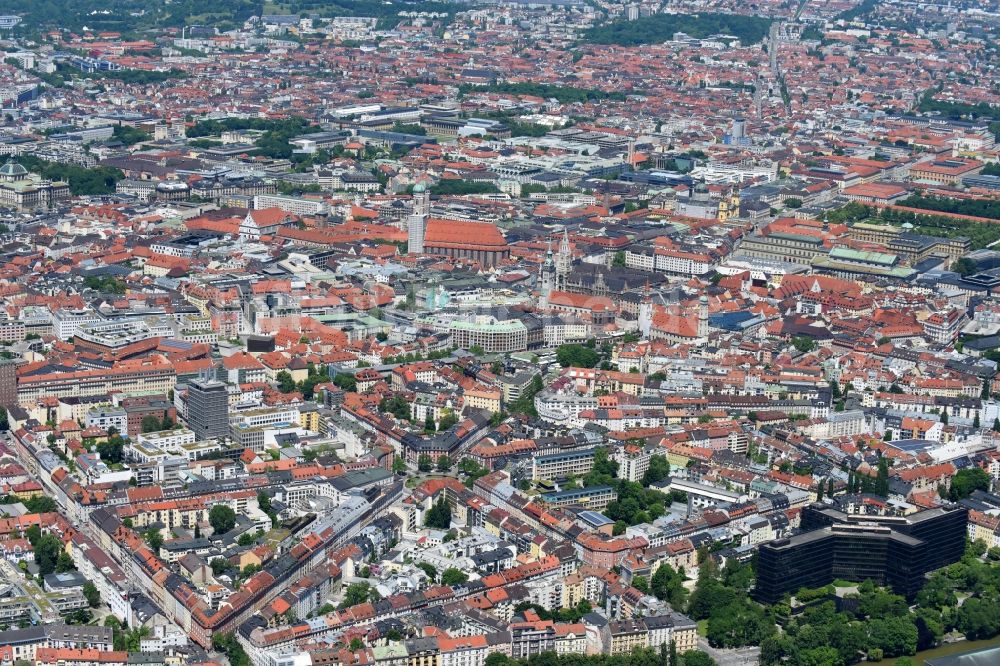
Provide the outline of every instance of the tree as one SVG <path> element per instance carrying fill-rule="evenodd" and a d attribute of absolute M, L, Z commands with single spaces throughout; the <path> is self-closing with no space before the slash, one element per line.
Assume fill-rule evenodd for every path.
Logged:
<path fill-rule="evenodd" d="M 949 492 L 949 497 L 952 501 L 956 501 L 966 498 L 976 490 L 988 491 L 990 487 L 990 475 L 979 467 L 973 467 L 960 470 L 955 474 L 952 480 Z"/>
<path fill-rule="evenodd" d="M 537 418 L 537 411 L 534 404 L 534 397 L 545 388 L 541 375 L 535 374 L 532 379 L 526 391 L 522 391 L 518 399 L 513 402 L 509 405 L 509 411 L 515 414 L 523 414 Z"/>
<path fill-rule="evenodd" d="M 916 608 L 914 619 L 914 623 L 917 628 L 917 650 L 925 650 L 937 646 L 941 641 L 944 635 L 944 624 L 942 615 L 938 610 L 923 608 Z"/>
<path fill-rule="evenodd" d="M 452 466 L 452 462 L 450 458 L 446 455 L 441 455 L 437 460 L 436 465 L 438 472 L 448 472 Z"/>
<path fill-rule="evenodd" d="M 153 138 L 149 134 L 129 125 L 115 125 L 114 134 L 114 138 L 122 142 L 122 145 L 131 146 L 144 141 L 148 141 Z"/>
<path fill-rule="evenodd" d="M 683 653 L 683 662 L 684 666 L 717 666 L 717 662 L 708 654 L 700 650 L 691 650 Z"/>
<path fill-rule="evenodd" d="M 88 604 L 91 608 L 99 607 L 101 599 L 99 591 L 94 583 L 88 580 L 84 585 L 82 590 L 85 598 Z"/>
<path fill-rule="evenodd" d="M 407 466 L 405 460 L 397 454 L 394 458 L 392 465 L 392 472 L 396 474 L 404 474 L 407 470 Z"/>
<path fill-rule="evenodd" d="M 147 415 L 142 418 L 141 423 L 141 431 L 144 433 L 155 432 L 161 430 L 161 423 L 160 419 L 153 415 Z"/>
<path fill-rule="evenodd" d="M 5 431 L 9 430 L 9 416 L 6 408 L 0 406 L 0 431 Z"/>
<path fill-rule="evenodd" d="M 297 388 L 296 384 L 290 373 L 286 371 L 279 371 L 276 376 L 276 380 L 278 385 L 278 389 L 280 392 L 285 394 L 294 392 Z"/>
<path fill-rule="evenodd" d="M 231 666 L 251 666 L 251 661 L 240 644 L 235 638 L 232 632 L 227 633 L 215 633 L 212 637 L 212 644 L 216 651 L 223 652 L 227 656 Z M 137 638 L 135 647 L 137 651 L 139 641 Z"/>
<path fill-rule="evenodd" d="M 489 474 L 489 469 L 479 465 L 476 461 L 471 458 L 463 458 L 459 464 L 459 470 L 466 476 L 465 485 L 471 488 L 474 484 L 475 480 Z"/>
<path fill-rule="evenodd" d="M 369 600 L 372 591 L 369 584 L 364 582 L 350 584 L 346 589 L 343 600 L 339 609 L 343 609 L 363 603 Z"/>
<path fill-rule="evenodd" d="M 718 33 L 735 35 L 744 44 L 754 44 L 759 42 L 766 36 L 769 23 L 766 19 L 753 16 L 739 16 L 704 12 L 694 15 L 656 14 L 649 16 L 644 16 L 632 21 L 621 19 L 600 24 L 583 32 L 583 38 L 589 43 L 632 46 L 649 43 L 662 43 L 664 36 L 681 31 L 700 39 Z"/>
<path fill-rule="evenodd" d="M 556 357 L 559 364 L 563 367 L 572 367 L 593 368 L 597 366 L 600 361 L 600 355 L 593 348 L 578 344 L 565 344 L 558 347 L 556 353 Z"/>
<path fill-rule="evenodd" d="M 158 555 L 163 542 L 163 537 L 159 529 L 152 528 L 143 533 L 143 538 L 152 551 Z"/>
<path fill-rule="evenodd" d="M 448 529 L 451 524 L 451 508 L 447 501 L 443 497 L 435 502 L 425 516 L 425 526 L 432 528 L 443 529 Z"/>
<path fill-rule="evenodd" d="M 411 418 L 411 405 L 401 396 L 394 396 L 390 398 L 384 398 L 379 405 L 379 410 L 384 413 L 391 413 L 399 420 L 408 422 Z"/>
<path fill-rule="evenodd" d="M 441 585 L 453 586 L 462 585 L 468 582 L 469 579 L 467 574 L 459 569 L 452 567 L 450 567 L 441 574 Z"/>
<path fill-rule="evenodd" d="M 704 552 L 705 557 L 702 557 L 703 552 L 699 550 L 699 571 L 695 588 L 689 600 L 687 612 L 695 620 L 707 619 L 715 609 L 727 606 L 734 601 L 736 596 L 735 591 L 725 587 L 719 579 L 719 572 L 715 561 Z"/>
<path fill-rule="evenodd" d="M 35 495 L 22 502 L 29 513 L 36 514 L 57 512 L 58 506 L 53 498 L 43 495 Z"/>
<path fill-rule="evenodd" d="M 220 576 L 233 567 L 233 565 L 227 559 L 220 557 L 215 557 L 209 563 L 215 576 Z"/>
<path fill-rule="evenodd" d="M 652 484 L 668 478 L 670 471 L 670 464 L 665 456 L 658 454 L 653 454 L 650 458 L 649 467 L 642 477 L 642 485 L 648 486 Z"/>
<path fill-rule="evenodd" d="M 428 189 L 431 194 L 438 195 L 457 195 L 480 194 L 494 193 L 498 192 L 496 185 L 489 183 L 477 182 L 458 180 L 442 180 Z"/>
<path fill-rule="evenodd" d="M 262 511 L 266 513 L 270 513 L 272 509 L 271 500 L 270 496 L 264 491 L 259 491 L 257 495 L 258 506 Z"/>
<path fill-rule="evenodd" d="M 879 458 L 877 474 L 874 487 L 874 494 L 884 497 L 887 497 L 889 492 L 888 471 L 888 460 L 884 457 Z"/>
<path fill-rule="evenodd" d="M 792 339 L 792 346 L 800 352 L 807 353 L 816 349 L 816 343 L 814 339 L 806 336 L 797 336 Z"/>
<path fill-rule="evenodd" d="M 831 395 L 834 401 L 839 400 L 842 396 L 842 392 L 839 385 L 838 381 L 830 381 L 829 384 L 831 391 Z"/>
<path fill-rule="evenodd" d="M 432 410 L 427 410 L 424 425 L 424 429 L 425 433 L 432 433 L 436 431 L 437 427 L 434 418 Z"/>
<path fill-rule="evenodd" d="M 416 564 L 417 567 L 425 572 L 431 582 L 433 582 L 437 580 L 438 573 L 436 568 L 429 563 L 425 562 L 420 562 Z"/>
<path fill-rule="evenodd" d="M 761 607 L 743 596 L 726 605 L 713 610 L 708 618 L 707 639 L 713 647 L 729 648 L 760 644 L 762 640 L 774 632 L 774 625 Z"/>
<path fill-rule="evenodd" d="M 652 594 L 661 600 L 666 601 L 677 611 L 683 610 L 686 605 L 688 592 L 684 585 L 686 578 L 683 573 L 676 571 L 668 563 L 663 563 L 652 576 L 650 588 Z"/>
<path fill-rule="evenodd" d="M 867 624 L 869 632 L 869 648 L 881 649 L 886 658 L 915 653 L 917 644 L 917 628 L 909 617 L 891 617 L 885 618 L 869 617 Z"/>
<path fill-rule="evenodd" d="M 121 463 L 123 459 L 124 449 L 124 440 L 117 433 L 109 434 L 107 440 L 97 445 L 97 451 L 102 461 L 109 464 Z"/>
<path fill-rule="evenodd" d="M 484 662 L 484 666 L 511 666 L 518 663 L 518 662 L 512 659 L 503 653 L 501 652 L 490 652 L 487 656 Z"/>
<path fill-rule="evenodd" d="M 71 571 L 76 570 L 76 566 L 71 557 L 65 550 L 60 552 L 56 562 L 55 573 L 65 573 Z"/>
<path fill-rule="evenodd" d="M 233 509 L 226 505 L 222 504 L 217 504 L 210 509 L 209 517 L 209 521 L 212 526 L 215 533 L 222 534 L 232 530 L 236 522 L 236 515 Z"/>
<path fill-rule="evenodd" d="M 594 453 L 594 463 L 592 469 L 583 478 L 584 486 L 612 485 L 620 464 L 610 459 L 609 453 L 607 447 L 598 447 Z"/>
<path fill-rule="evenodd" d="M 63 545 L 60 539 L 51 533 L 46 533 L 37 539 L 34 545 L 34 555 L 35 561 L 39 568 L 40 575 L 44 576 L 55 572 L 60 554 L 64 552 Z"/>
<path fill-rule="evenodd" d="M 433 459 L 430 455 L 426 454 L 422 454 L 418 457 L 418 461 L 417 465 L 420 472 L 430 472 L 433 468 L 434 463 Z"/>
<path fill-rule="evenodd" d="M 352 393 L 357 391 L 357 381 L 354 375 L 346 373 L 341 373 L 332 378 L 332 383 L 346 392 Z"/>
<path fill-rule="evenodd" d="M 92 618 L 92 615 L 89 610 L 82 608 L 73 611 L 67 618 L 66 622 L 71 625 L 76 624 L 86 624 L 90 622 Z"/>
<path fill-rule="evenodd" d="M 438 431 L 446 431 L 454 427 L 459 422 L 459 418 L 454 412 L 449 410 L 443 415 L 439 421 L 438 426 Z"/>
<path fill-rule="evenodd" d="M 956 626 L 969 640 L 974 640 L 990 638 L 1000 633 L 1000 603 L 995 600 L 983 599 L 973 597 L 964 601 L 958 610 Z"/>

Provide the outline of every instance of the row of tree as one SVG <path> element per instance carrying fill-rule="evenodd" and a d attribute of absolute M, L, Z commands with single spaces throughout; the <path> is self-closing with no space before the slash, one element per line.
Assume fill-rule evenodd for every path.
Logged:
<path fill-rule="evenodd" d="M 530 82 L 519 82 L 515 83 L 495 83 L 484 86 L 480 85 L 463 84 L 459 86 L 460 95 L 478 92 L 495 92 L 516 95 L 525 95 L 546 98 L 553 98 L 563 104 L 576 103 L 585 103 L 591 101 L 612 100 L 625 101 L 625 94 L 620 92 L 608 92 L 600 90 Z"/>
<path fill-rule="evenodd" d="M 836 223 L 847 223 L 870 220 L 880 223 L 895 226 L 912 225 L 914 233 L 945 238 L 952 238 L 960 236 L 968 237 L 973 249 L 980 249 L 988 246 L 1000 239 L 1000 225 L 972 220 L 935 215 L 931 210 L 927 214 L 892 208 L 879 209 L 855 202 L 852 202 L 841 208 L 825 214 L 825 220 Z"/>
<path fill-rule="evenodd" d="M 628 653 L 606 655 L 602 654 L 587 655 L 581 654 L 557 654 L 553 652 L 545 652 L 533 656 L 526 660 L 514 659 L 500 652 L 492 652 L 485 661 L 485 666 L 716 666 L 716 662 L 707 654 L 699 650 L 694 650 L 679 654 L 674 643 L 661 645 L 659 649 L 649 648 L 637 648 Z"/>
<path fill-rule="evenodd" d="M 430 472 L 436 468 L 438 472 L 447 473 L 452 468 L 453 463 L 450 457 L 446 455 L 441 455 L 435 460 L 430 454 L 420 454 L 417 461 L 418 471 L 425 473 Z"/>
<path fill-rule="evenodd" d="M 62 181 L 68 183 L 71 193 L 75 196 L 110 194 L 115 192 L 117 182 L 125 177 L 120 170 L 108 167 L 87 168 L 77 165 L 51 162 L 29 155 L 24 155 L 19 158 L 20 163 L 29 171 L 40 175 L 44 178 L 55 181 Z"/>
<path fill-rule="evenodd" d="M 590 43 L 632 46 L 636 45 L 662 43 L 671 39 L 675 33 L 682 32 L 696 38 L 703 38 L 718 34 L 732 35 L 738 38 L 742 44 L 757 44 L 767 35 L 771 22 L 767 19 L 744 15 L 713 13 L 701 13 L 697 14 L 655 14 L 632 21 L 619 20 L 587 30 L 584 34 L 584 40 Z"/>
<path fill-rule="evenodd" d="M 942 197 L 915 194 L 899 202 L 899 205 L 933 211 L 988 218 L 1000 221 L 1000 201 L 981 199 L 957 199 Z"/>

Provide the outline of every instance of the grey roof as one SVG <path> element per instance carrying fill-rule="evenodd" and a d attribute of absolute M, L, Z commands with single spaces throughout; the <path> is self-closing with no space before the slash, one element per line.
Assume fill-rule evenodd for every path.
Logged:
<path fill-rule="evenodd" d="M 925 666 L 993 666 L 1000 662 L 1000 646 L 997 646 L 953 655 L 949 655 L 925 660 Z"/>
<path fill-rule="evenodd" d="M 15 162 L 9 162 L 0 167 L 0 176 L 11 178 L 16 177 L 24 177 L 28 172 L 26 168 L 20 164 Z"/>

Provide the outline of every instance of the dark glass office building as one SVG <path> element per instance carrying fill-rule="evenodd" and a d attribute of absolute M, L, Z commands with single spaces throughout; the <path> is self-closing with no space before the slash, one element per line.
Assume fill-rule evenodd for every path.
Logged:
<path fill-rule="evenodd" d="M 229 406 L 229 399 L 226 384 L 213 379 L 198 378 L 190 381 L 188 385 L 187 423 L 199 441 L 211 439 L 228 437 L 230 432 L 228 416 Z"/>
<path fill-rule="evenodd" d="M 755 598 L 764 603 L 776 603 L 787 593 L 794 593 L 803 587 L 819 587 L 838 579 L 857 581 L 871 580 L 877 584 L 891 586 L 897 593 L 912 599 L 923 585 L 925 574 L 959 560 L 964 552 L 966 535 L 967 509 L 954 505 L 928 510 L 903 517 L 854 516 L 821 504 L 814 504 L 804 509 L 801 518 L 802 534 L 762 544 L 759 549 Z"/>

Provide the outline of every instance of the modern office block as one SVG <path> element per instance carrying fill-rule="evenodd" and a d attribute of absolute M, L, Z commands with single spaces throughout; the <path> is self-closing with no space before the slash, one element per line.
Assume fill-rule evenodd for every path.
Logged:
<path fill-rule="evenodd" d="M 188 387 L 187 410 L 187 421 L 198 440 L 228 437 L 230 432 L 228 417 L 228 392 L 225 384 L 216 380 L 199 378 L 190 381 Z"/>
<path fill-rule="evenodd" d="M 763 603 L 776 603 L 787 593 L 793 594 L 802 587 L 820 587 L 838 579 L 862 582 L 866 580 L 892 587 L 897 593 L 912 599 L 923 585 L 925 573 L 960 560 L 965 548 L 967 509 L 957 506 L 937 508 L 902 517 L 853 516 L 820 504 L 804 508 L 801 520 L 803 533 L 761 545 L 757 563 L 757 580 L 754 596 Z"/>

